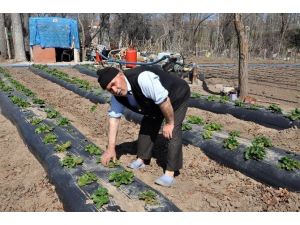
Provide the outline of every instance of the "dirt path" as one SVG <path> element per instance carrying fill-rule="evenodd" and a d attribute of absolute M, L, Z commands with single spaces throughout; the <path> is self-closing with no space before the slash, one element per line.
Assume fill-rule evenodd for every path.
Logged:
<path fill-rule="evenodd" d="M 0 162 L 0 211 L 38 211 L 42 212 L 47 211 L 63 211 L 63 208 L 55 191 L 55 187 L 49 183 L 44 170 L 40 164 L 30 152 L 21 139 L 15 126 L 0 113 Z"/>
<path fill-rule="evenodd" d="M 164 145 L 164 140 L 160 137 L 155 145 L 154 157 L 146 168 L 140 171 L 135 171 L 135 176 L 142 180 L 149 185 L 160 191 L 184 211 L 300 211 L 300 194 L 288 192 L 286 190 L 270 188 L 249 178 L 238 172 L 223 166 L 211 160 L 198 148 L 191 145 L 183 146 L 184 160 L 184 167 L 181 171 L 181 173 L 176 179 L 177 183 L 174 187 L 166 188 L 155 185 L 152 181 L 162 174 L 161 164 L 165 156 L 163 149 Z M 89 112 L 93 104 L 89 101 L 55 84 L 41 78 L 33 74 L 28 69 L 9 69 L 13 77 L 37 93 L 40 98 L 45 99 L 47 103 L 51 104 L 65 116 L 72 120 L 74 125 L 85 135 L 104 149 L 107 143 L 106 129 L 107 125 L 107 113 L 108 105 L 98 105 L 96 112 Z M 122 119 L 121 128 L 119 131 L 118 146 L 117 150 L 122 164 L 126 166 L 131 160 L 135 158 L 135 142 L 139 130 L 139 126 Z M 250 128 L 254 131 L 258 128 L 250 123 L 243 121 L 248 124 Z"/>

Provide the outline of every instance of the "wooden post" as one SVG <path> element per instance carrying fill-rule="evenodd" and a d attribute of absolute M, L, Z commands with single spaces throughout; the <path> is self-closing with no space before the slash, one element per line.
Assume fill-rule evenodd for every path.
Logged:
<path fill-rule="evenodd" d="M 7 29 L 5 26 L 5 35 L 7 47 L 8 53 L 8 58 L 11 59 L 11 54 L 10 45 L 8 37 Z"/>
<path fill-rule="evenodd" d="M 78 49 L 74 48 L 74 62 L 76 63 L 80 62 L 80 58 Z"/>

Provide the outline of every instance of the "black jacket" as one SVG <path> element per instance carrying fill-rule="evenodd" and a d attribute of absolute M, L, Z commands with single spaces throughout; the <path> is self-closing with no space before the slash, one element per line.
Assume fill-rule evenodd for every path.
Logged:
<path fill-rule="evenodd" d="M 133 107 L 128 103 L 127 97 L 115 96 L 116 99 L 122 104 L 133 111 L 144 115 L 153 116 L 163 116 L 163 115 L 158 105 L 156 105 L 152 99 L 147 98 L 144 96 L 138 83 L 138 77 L 141 73 L 145 71 L 149 71 L 154 73 L 159 76 L 162 86 L 169 91 L 168 96 L 170 99 L 172 106 L 174 110 L 178 109 L 181 104 L 189 99 L 190 95 L 190 89 L 186 81 L 183 80 L 174 75 L 172 75 L 164 71 L 159 68 L 150 66 L 142 66 L 132 69 L 128 70 L 124 72 L 125 75 L 132 88 L 132 93 L 136 100 L 138 105 L 137 107 Z"/>

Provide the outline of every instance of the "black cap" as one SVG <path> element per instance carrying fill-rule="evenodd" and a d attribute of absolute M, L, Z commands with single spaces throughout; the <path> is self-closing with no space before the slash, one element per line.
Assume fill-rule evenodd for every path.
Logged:
<path fill-rule="evenodd" d="M 103 89 L 105 90 L 107 86 L 116 76 L 120 71 L 117 69 L 113 67 L 105 67 L 107 68 L 97 70 L 98 80 L 99 83 L 102 88 Z"/>

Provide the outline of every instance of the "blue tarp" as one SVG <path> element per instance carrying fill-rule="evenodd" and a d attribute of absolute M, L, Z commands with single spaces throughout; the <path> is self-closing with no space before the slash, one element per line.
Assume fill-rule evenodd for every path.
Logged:
<path fill-rule="evenodd" d="M 76 20 L 64 18 L 54 17 L 31 17 L 29 20 L 30 42 L 30 46 L 39 45 L 43 48 L 74 48 L 79 49 L 80 45 L 79 44 L 78 25 Z"/>

